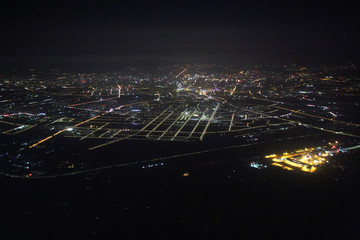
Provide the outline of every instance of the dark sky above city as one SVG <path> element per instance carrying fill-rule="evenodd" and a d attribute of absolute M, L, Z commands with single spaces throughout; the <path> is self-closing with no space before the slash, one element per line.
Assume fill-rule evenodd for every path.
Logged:
<path fill-rule="evenodd" d="M 6 65 L 15 64 L 69 63 L 74 64 L 111 64 L 129 61 L 155 62 L 159 61 L 170 62 L 230 62 L 235 63 L 279 61 L 285 61 L 305 63 L 337 62 L 350 60 L 359 61 L 360 45 L 358 18 L 359 8 L 355 1 L 238 1 L 231 3 L 224 1 L 143 1 L 131 0 L 108 3 L 104 1 L 71 1 L 3 1 L 0 11 L 0 39 L 1 63 Z"/>

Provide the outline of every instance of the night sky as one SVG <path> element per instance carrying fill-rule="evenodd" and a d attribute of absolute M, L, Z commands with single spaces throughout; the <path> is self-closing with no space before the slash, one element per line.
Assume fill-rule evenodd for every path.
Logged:
<path fill-rule="evenodd" d="M 223 1 L 140 1 L 132 0 L 113 3 L 84 1 L 74 1 L 70 3 L 61 1 L 3 1 L 0 10 L 0 54 L 2 66 L 18 66 L 35 64 L 74 65 L 80 64 L 105 65 L 114 65 L 126 62 L 159 63 L 215 62 L 220 63 L 263 63 L 277 61 L 301 63 L 321 63 L 349 61 L 358 61 L 360 54 L 360 43 L 358 17 L 360 10 L 355 1 L 238 1 L 234 4 Z"/>

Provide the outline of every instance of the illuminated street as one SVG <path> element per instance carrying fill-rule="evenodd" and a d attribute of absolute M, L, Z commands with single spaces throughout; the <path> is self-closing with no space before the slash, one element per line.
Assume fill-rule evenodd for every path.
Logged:
<path fill-rule="evenodd" d="M 162 158 L 173 155 L 164 151 L 170 142 L 181 143 L 185 148 L 178 153 L 205 151 L 216 146 L 221 148 L 235 145 L 252 144 L 261 147 L 278 142 L 293 142 L 286 151 L 292 154 L 280 154 L 280 148 L 269 164 L 265 159 L 252 166 L 268 166 L 280 167 L 287 170 L 300 170 L 304 172 L 315 173 L 324 166 L 331 163 L 331 155 L 338 154 L 335 150 L 324 147 L 322 143 L 338 139 L 342 144 L 335 149 L 345 148 L 350 149 L 359 141 L 359 125 L 352 116 L 348 116 L 332 101 L 315 104 L 309 97 L 310 92 L 314 100 L 318 95 L 333 94 L 333 86 L 338 86 L 339 82 L 324 82 L 317 72 L 300 69 L 288 70 L 291 76 L 293 71 L 305 71 L 301 74 L 280 81 L 276 86 L 266 83 L 268 78 L 272 79 L 272 73 L 250 69 L 246 70 L 234 69 L 225 77 L 212 69 L 216 66 L 198 65 L 177 66 L 169 72 L 165 71 L 161 72 L 163 77 L 157 78 L 162 84 L 149 85 L 150 78 L 144 79 L 124 73 L 112 73 L 114 77 L 106 76 L 108 84 L 102 88 L 100 80 L 77 86 L 78 80 L 74 79 L 67 73 L 63 73 L 60 81 L 44 83 L 38 88 L 37 82 L 19 81 L 15 83 L 24 88 L 1 102 L 4 112 L 1 116 L 2 135 L 14 136 L 20 140 L 19 149 L 14 149 L 10 156 L 17 156 L 12 160 L 18 162 L 8 165 L 6 174 L 30 177 L 54 175 L 38 163 L 29 168 L 30 163 L 23 166 L 22 160 L 40 152 L 53 156 L 69 142 L 74 147 L 81 146 L 80 155 L 97 154 L 101 155 L 110 149 L 116 148 L 127 156 L 129 149 L 123 148 L 123 144 L 135 144 L 139 149 L 154 142 L 165 149 L 160 151 L 152 150 L 149 156 Z M 67 161 L 53 162 L 59 166 L 69 166 L 66 171 L 82 170 L 84 162 L 69 156 Z M 87 166 L 88 170 L 101 168 L 114 163 L 111 157 L 104 161 L 96 161 Z M 134 157 L 124 157 L 121 163 L 133 165 Z M 357 95 L 357 89 L 344 87 L 348 94 Z M 316 83 L 324 89 L 318 93 L 314 92 Z M 312 139 L 316 140 L 312 145 L 301 139 Z M 304 82 L 303 75 L 311 76 L 307 83 Z M 309 148 L 299 152 L 297 145 Z M 26 103 L 20 99 L 25 96 L 31 100 Z M 146 156 L 142 156 L 140 161 L 150 161 Z M 156 72 L 149 71 L 148 76 L 160 74 Z M 87 75 L 83 74 L 80 79 L 87 79 Z M 7 90 L 12 91 L 13 85 L 9 85 Z M 68 150 L 69 154 L 76 155 L 72 150 Z M 100 74 L 95 79 L 105 77 Z M 318 149 L 312 146 L 323 146 Z M 342 75 L 341 79 L 348 79 Z"/>
<path fill-rule="evenodd" d="M 0 240 L 163 240 L 207 240 L 334 239 L 338 240 L 359 239 L 360 193 L 360 63 L 359 4 L 355 1 L 67 1 L 10 1 L 4 0 L 0 9 Z"/>

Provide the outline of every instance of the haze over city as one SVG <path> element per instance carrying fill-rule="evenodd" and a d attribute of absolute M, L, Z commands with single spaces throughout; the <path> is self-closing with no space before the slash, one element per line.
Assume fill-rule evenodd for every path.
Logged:
<path fill-rule="evenodd" d="M 277 61 L 307 64 L 341 63 L 345 61 L 358 61 L 359 49 L 358 21 L 356 21 L 357 5 L 350 1 L 335 2 L 323 1 L 239 1 L 232 3 L 225 1 L 209 1 L 205 3 L 194 1 L 161 1 L 157 2 L 141 1 L 131 1 L 112 3 L 75 1 L 71 2 L 61 1 L 34 1 L 30 2 L 8 1 L 1 10 L 1 62 L 10 68 L 12 63 L 21 66 L 36 66 L 69 67 L 75 65 L 96 68 L 97 66 L 113 70 L 119 65 L 129 63 L 212 63 L 253 64 Z"/>
<path fill-rule="evenodd" d="M 319 1 L 239 1 L 235 3 L 224 1 L 119 1 L 115 3 L 83 1 L 5 1 L 0 11 L 0 186 L 3 192 L 0 202 L 0 239 L 234 239 L 301 238 L 356 239 L 359 233 L 357 222 L 358 214 L 360 165 L 358 159 L 360 144 L 360 54 L 357 14 L 360 8 L 352 1 L 333 2 Z"/>

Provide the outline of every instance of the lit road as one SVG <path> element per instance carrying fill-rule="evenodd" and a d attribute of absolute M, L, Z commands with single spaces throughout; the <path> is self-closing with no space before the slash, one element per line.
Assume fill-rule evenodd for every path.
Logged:
<path fill-rule="evenodd" d="M 2 134 L 6 134 L 13 135 L 18 134 L 33 128 L 39 124 L 34 124 L 36 125 L 21 125 L 15 128 L 2 132 Z"/>
<path fill-rule="evenodd" d="M 184 110 L 172 123 L 162 134 L 157 140 L 160 140 L 170 129 L 175 123 L 176 125 L 176 123 L 178 120 L 179 119 L 184 115 Z"/>
<path fill-rule="evenodd" d="M 125 121 L 130 119 L 131 118 L 132 118 L 141 112 L 137 112 L 133 114 L 126 118 Z M 131 112 L 131 111 L 130 110 L 130 112 Z"/>
<path fill-rule="evenodd" d="M 133 134 L 129 135 L 128 135 L 125 137 L 118 139 L 102 144 L 92 147 L 89 148 L 89 150 L 93 150 L 96 149 L 112 144 L 126 139 L 136 135 L 142 132 L 155 121 L 163 115 L 170 107 L 170 106 L 161 113 L 153 119 L 145 126 L 137 132 Z"/>
<path fill-rule="evenodd" d="M 114 134 L 109 138 L 112 138 L 114 137 L 124 130 L 121 129 L 119 130 Z"/>
<path fill-rule="evenodd" d="M 29 147 L 30 148 L 32 148 L 50 139 L 63 132 L 67 130 L 69 128 L 64 128 L 66 129 L 63 129 L 46 138 L 41 140 L 34 144 Z M 102 115 L 98 115 L 94 117 L 79 123 L 73 126 L 74 127 L 80 126 L 81 125 L 85 123 L 95 119 L 101 116 Z"/>
<path fill-rule="evenodd" d="M 32 148 L 46 141 L 47 141 L 57 135 L 67 130 L 67 128 L 66 128 L 64 129 L 63 129 L 46 138 L 41 140 L 34 144 L 29 147 L 30 148 Z M 86 120 L 77 124 L 72 126 L 74 128 L 79 126 L 83 124 L 93 120 L 110 112 L 105 112 L 105 113 L 95 116 L 92 118 Z M 142 101 L 144 102 L 133 103 L 119 106 L 118 109 L 122 108 L 120 107 L 131 106 L 137 104 L 142 104 L 150 102 L 148 101 Z"/>
<path fill-rule="evenodd" d="M 161 125 L 175 112 L 174 111 L 170 112 L 161 122 L 158 122 L 160 123 L 156 125 L 156 126 L 145 136 L 149 138 L 150 134 L 153 132 Z"/>
<path fill-rule="evenodd" d="M 110 130 L 108 130 L 97 137 L 101 138 L 102 137 L 106 134 L 110 132 Z"/>
<path fill-rule="evenodd" d="M 112 100 L 120 98 L 118 97 L 111 97 L 113 98 L 109 98 L 97 100 L 90 101 L 76 104 L 69 105 L 69 107 L 71 107 L 83 105 L 93 103 L 102 102 Z"/>
<path fill-rule="evenodd" d="M 178 74 L 175 78 L 177 78 L 185 72 L 188 68 L 186 68 Z"/>
<path fill-rule="evenodd" d="M 230 133 L 231 130 L 234 118 L 234 114 L 233 112 L 231 119 L 229 126 L 228 132 L 229 131 Z"/>
<path fill-rule="evenodd" d="M 13 178 L 32 179 L 45 179 L 62 177 L 82 174 L 91 172 L 95 172 L 113 168 L 131 166 L 133 165 L 146 164 L 153 162 L 155 162 L 169 160 L 177 158 L 198 155 L 205 153 L 213 152 L 218 151 L 224 150 L 231 149 L 241 148 L 250 146 L 257 145 L 257 143 L 252 143 L 250 144 L 233 145 L 229 146 L 221 147 L 198 151 L 194 152 L 189 152 L 181 154 L 174 155 L 156 158 L 148 160 L 131 162 L 129 163 L 124 163 L 113 165 L 106 166 L 90 169 L 76 171 L 67 173 L 50 175 L 46 176 L 33 176 L 29 177 L 28 175 L 18 175 L 1 172 L 0 171 L 0 175 Z"/>
<path fill-rule="evenodd" d="M 0 119 L 0 123 L 4 123 L 9 125 L 20 126 L 20 124 L 17 124 L 5 121 L 1 120 Z"/>
<path fill-rule="evenodd" d="M 230 93 L 231 97 L 232 96 L 236 90 L 236 86 L 237 88 L 236 84 L 234 88 Z"/>
<path fill-rule="evenodd" d="M 100 130 L 104 127 L 108 125 L 109 125 L 109 123 L 105 123 L 105 124 L 98 128 L 93 131 L 85 136 L 79 139 L 82 140 L 83 140 L 90 136 L 96 132 Z"/>
<path fill-rule="evenodd" d="M 299 114 L 312 117 L 326 120 L 339 123 L 348 125 L 352 125 L 358 127 L 360 127 L 360 124 L 353 123 L 349 122 L 342 121 L 328 118 L 314 115 L 301 112 L 302 111 L 298 111 L 286 108 L 277 106 L 274 106 L 274 107 L 285 110 Z"/>
<path fill-rule="evenodd" d="M 201 121 L 201 118 L 205 115 L 201 114 L 203 115 L 199 116 L 199 119 L 197 123 L 196 124 L 187 138 L 191 138 L 191 137 L 194 133 Z"/>
<path fill-rule="evenodd" d="M 172 141 L 174 140 L 181 131 L 183 128 L 185 126 L 195 113 L 196 111 L 195 109 L 188 117 L 184 123 L 179 129 L 176 133 L 171 140 Z"/>
<path fill-rule="evenodd" d="M 218 103 L 211 116 L 209 119 L 209 120 L 202 133 L 200 137 L 201 142 L 202 141 L 204 136 L 205 135 L 208 128 L 216 113 L 220 105 L 220 103 Z"/>

